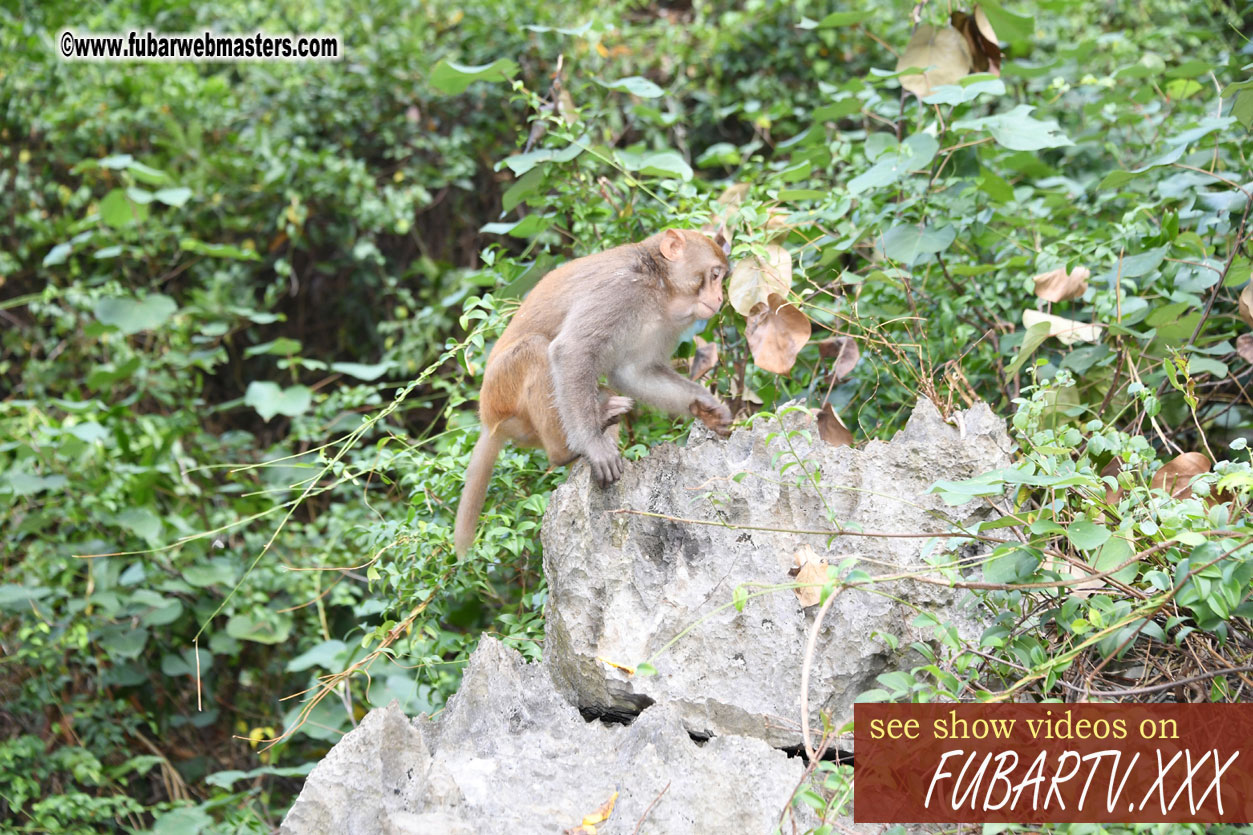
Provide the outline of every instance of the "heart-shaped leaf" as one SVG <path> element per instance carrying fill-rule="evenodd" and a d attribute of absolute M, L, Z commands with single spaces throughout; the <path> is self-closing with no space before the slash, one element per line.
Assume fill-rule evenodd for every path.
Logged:
<path fill-rule="evenodd" d="M 728 283 L 728 299 L 732 307 L 742 315 L 749 316 L 755 305 L 767 301 L 772 292 L 785 297 L 791 288 L 792 260 L 789 252 L 780 245 L 767 244 L 765 257 L 753 256 L 741 259 L 733 270 Z"/>
<path fill-rule="evenodd" d="M 766 302 L 759 302 L 751 311 L 745 333 L 755 363 L 764 370 L 785 375 L 793 366 L 797 356 L 811 335 L 811 324 L 807 316 L 798 308 L 776 293 L 771 293 Z"/>
<path fill-rule="evenodd" d="M 300 415 L 307 411 L 312 403 L 312 390 L 302 385 L 283 388 L 273 382 L 263 381 L 253 381 L 247 388 L 244 399 L 245 404 L 254 408 L 263 419 L 267 422 L 277 414 L 293 417 Z"/>
<path fill-rule="evenodd" d="M 178 310 L 177 305 L 171 298 L 162 294 L 150 294 L 139 300 L 121 297 L 104 298 L 97 302 L 93 309 L 94 316 L 103 324 L 116 327 L 125 335 L 158 328 Z"/>

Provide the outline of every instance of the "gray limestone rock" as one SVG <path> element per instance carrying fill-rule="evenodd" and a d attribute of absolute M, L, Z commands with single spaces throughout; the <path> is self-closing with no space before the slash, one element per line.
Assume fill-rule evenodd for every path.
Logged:
<path fill-rule="evenodd" d="M 371 712 L 354 731 L 344 737 L 314 769 L 280 829 L 286 835 L 308 835 L 312 833 L 421 835 L 561 832 L 574 826 L 618 792 L 611 816 L 596 829 L 604 835 L 635 832 L 663 835 L 709 833 L 765 833 L 777 826 L 803 773 L 804 763 L 755 739 L 724 737 L 700 745 L 688 736 L 675 709 L 661 704 L 647 710 L 630 726 L 588 722 L 555 691 L 543 666 L 526 664 L 519 654 L 486 636 L 468 664 L 461 688 L 438 719 L 409 721 L 395 704 Z M 809 808 L 795 809 L 799 832 L 817 824 Z"/>
<path fill-rule="evenodd" d="M 544 568 L 550 591 L 546 622 L 545 661 L 557 686 L 572 703 L 593 714 L 628 716 L 653 703 L 674 706 L 688 731 L 697 737 L 750 736 L 780 748 L 800 745 L 800 680 L 805 639 L 818 607 L 803 609 L 791 589 L 755 594 L 792 581 L 788 573 L 798 549 L 806 545 L 835 565 L 851 556 L 871 576 L 923 567 L 928 538 L 907 535 L 947 533 L 953 521 L 970 525 L 993 514 L 985 502 L 950 508 L 928 490 L 935 481 L 961 479 L 1009 464 L 1010 440 L 1001 421 L 982 403 L 945 422 L 932 403 L 924 400 L 917 405 L 906 427 L 888 443 L 872 441 L 859 449 L 822 443 L 807 411 L 787 417 L 789 433 L 777 422 L 758 421 L 722 442 L 696 426 L 686 447 L 663 445 L 628 466 L 623 479 L 605 491 L 591 485 L 588 468 L 579 465 L 551 497 L 543 526 Z M 981 631 L 968 596 L 944 586 L 895 581 L 881 588 L 887 595 L 859 589 L 842 592 L 823 622 L 810 679 L 811 727 L 819 728 L 818 710 L 828 711 L 839 724 L 851 720 L 853 700 L 881 673 L 918 663 L 904 651 L 913 640 L 933 641 L 933 630 L 910 625 L 920 607 L 972 638 Z M 629 676 L 610 663 L 631 667 L 655 657 L 656 676 Z M 846 530 L 893 534 L 897 537 L 845 536 L 827 541 L 837 526 Z M 737 585 L 753 595 L 742 612 L 730 605 Z M 901 650 L 892 650 L 883 633 L 897 636 Z"/>

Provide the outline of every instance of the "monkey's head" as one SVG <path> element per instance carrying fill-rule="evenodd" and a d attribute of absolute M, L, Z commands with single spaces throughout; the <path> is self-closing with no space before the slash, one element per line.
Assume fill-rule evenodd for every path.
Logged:
<path fill-rule="evenodd" d="M 696 231 L 668 229 L 660 234 L 659 251 L 669 270 L 668 281 L 674 292 L 669 305 L 670 312 L 683 327 L 698 319 L 710 319 L 717 313 L 723 302 L 722 282 L 729 271 L 730 242 L 723 230 L 719 230 L 716 240 Z"/>

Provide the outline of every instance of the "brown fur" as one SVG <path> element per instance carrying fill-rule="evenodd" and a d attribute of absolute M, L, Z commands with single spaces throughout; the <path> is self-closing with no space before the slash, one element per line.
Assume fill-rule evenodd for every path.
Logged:
<path fill-rule="evenodd" d="M 568 262 L 544 276 L 523 302 L 490 354 L 479 399 L 483 432 L 473 452 L 457 514 L 454 542 L 458 555 L 469 550 L 495 459 L 505 441 L 544 448 L 553 467 L 565 464 L 580 456 L 587 458 L 597 480 L 603 487 L 620 477 L 624 465 L 617 448 L 617 423 L 635 398 L 675 415 L 695 415 L 723 435 L 730 430 L 730 410 L 701 386 L 676 374 L 668 363 L 680 336 L 696 319 L 711 317 L 722 303 L 721 281 L 729 269 L 726 247 L 695 231 L 670 229 L 646 239 Z M 610 387 L 624 396 L 615 396 L 598 385 L 601 375 L 607 376 Z"/>

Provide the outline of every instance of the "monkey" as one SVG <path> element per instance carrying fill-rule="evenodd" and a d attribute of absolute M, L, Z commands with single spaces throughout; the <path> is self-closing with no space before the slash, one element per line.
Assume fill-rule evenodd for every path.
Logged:
<path fill-rule="evenodd" d="M 716 240 L 696 231 L 669 228 L 640 241 L 567 262 L 543 276 L 518 308 L 488 357 L 480 393 L 481 433 L 471 456 L 455 521 L 454 548 L 459 557 L 470 549 L 496 458 L 507 440 L 521 446 L 543 447 L 553 468 L 583 457 L 598 485 L 605 488 L 620 478 L 625 466 L 617 444 L 618 422 L 638 400 L 675 416 L 694 415 L 722 437 L 729 435 L 732 416 L 726 405 L 699 384 L 678 375 L 668 362 L 683 333 L 696 321 L 713 317 L 723 303 L 722 281 L 729 271 L 730 242 L 724 230 L 716 232 Z M 598 384 L 603 374 L 612 392 Z"/>

